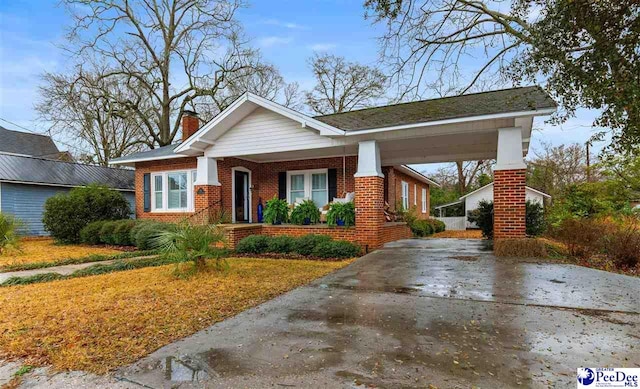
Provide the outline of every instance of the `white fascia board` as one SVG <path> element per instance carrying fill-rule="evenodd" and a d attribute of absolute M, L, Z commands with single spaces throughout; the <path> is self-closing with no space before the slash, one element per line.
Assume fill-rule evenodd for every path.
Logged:
<path fill-rule="evenodd" d="M 474 116 L 433 121 L 386 127 L 379 128 L 348 131 L 345 136 L 355 136 L 374 133 L 410 129 L 420 127 L 429 127 L 441 125 L 453 124 L 485 120 L 497 119 L 514 118 L 526 116 L 539 116 L 548 115 L 553 113 L 557 110 L 554 108 L 541 109 L 543 110 L 526 111 Z"/>
<path fill-rule="evenodd" d="M 397 165 L 393 167 L 395 168 L 410 176 L 419 180 L 420 181 L 436 187 L 441 187 L 441 185 L 425 176 L 424 175 L 405 165 Z"/>
<path fill-rule="evenodd" d="M 551 198 L 551 195 L 548 194 L 535 189 L 527 186 L 526 185 L 526 189 L 538 194 L 546 198 Z"/>
<path fill-rule="evenodd" d="M 494 185 L 494 182 L 492 182 L 488 184 L 465 195 L 459 198 L 459 200 L 462 200 L 471 195 L 488 187 Z M 529 186 L 525 186 L 525 190 L 529 190 L 539 194 L 547 198 L 551 198 L 551 196 L 550 195 L 530 187 Z"/>
<path fill-rule="evenodd" d="M 109 165 L 125 165 L 134 164 L 138 162 L 152 161 L 173 159 L 191 157 L 188 155 L 181 155 L 175 154 L 167 156 L 159 157 L 153 157 L 128 159 L 124 160 L 112 161 L 109 162 Z"/>
<path fill-rule="evenodd" d="M 345 131 L 341 130 L 286 107 L 251 93 L 247 92 L 235 101 L 228 107 L 213 119 L 207 123 L 185 142 L 175 149 L 175 153 L 185 152 L 192 150 L 200 152 L 203 150 L 193 147 L 194 143 L 200 142 L 202 137 L 225 119 L 230 116 L 240 107 L 244 104 L 250 102 L 295 121 L 299 122 L 303 128 L 309 127 L 319 131 L 320 135 L 329 136 L 345 136 Z M 215 145 L 215 140 L 208 140 L 204 143 L 211 145 Z"/>
<path fill-rule="evenodd" d="M 460 197 L 459 200 L 462 200 L 469 196 L 486 188 L 493 185 L 494 183 L 492 182 L 488 184 L 469 193 L 465 195 Z"/>

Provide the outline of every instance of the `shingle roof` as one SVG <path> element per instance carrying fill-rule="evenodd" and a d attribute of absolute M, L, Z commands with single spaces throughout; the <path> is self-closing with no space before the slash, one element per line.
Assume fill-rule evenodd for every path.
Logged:
<path fill-rule="evenodd" d="M 539 87 L 534 86 L 493 91 L 450 97 L 418 101 L 357 110 L 336 114 L 317 116 L 313 118 L 333 126 L 348 131 L 353 131 L 441 120 L 502 113 L 527 111 L 548 108 L 555 108 L 556 104 L 550 96 Z"/>
<path fill-rule="evenodd" d="M 58 154 L 59 151 L 55 144 L 49 136 L 9 130 L 0 126 L 0 152 L 27 155 L 39 157 L 40 156 Z"/>
<path fill-rule="evenodd" d="M 129 155 L 114 159 L 109 162 L 114 163 L 121 163 L 132 160 L 140 161 L 141 160 L 147 160 L 162 159 L 174 157 L 186 157 L 183 155 L 178 155 L 173 152 L 180 144 L 173 144 L 171 145 L 165 146 L 150 150 L 134 153 Z"/>
<path fill-rule="evenodd" d="M 134 170 L 85 165 L 76 163 L 57 161 L 40 158 L 0 154 L 0 181 L 21 182 L 39 184 L 45 184 L 71 186 L 84 186 L 96 183 L 123 190 L 135 190 Z"/>

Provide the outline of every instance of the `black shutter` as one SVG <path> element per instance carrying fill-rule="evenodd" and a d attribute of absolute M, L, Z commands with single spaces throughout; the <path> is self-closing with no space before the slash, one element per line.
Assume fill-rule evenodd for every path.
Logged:
<path fill-rule="evenodd" d="M 329 202 L 333 201 L 333 198 L 337 197 L 337 169 L 333 168 L 334 169 L 328 169 L 328 200 Z"/>
<path fill-rule="evenodd" d="M 150 212 L 151 208 L 151 196 L 150 183 L 151 185 L 150 178 L 150 173 L 145 173 L 143 176 L 143 204 L 144 212 Z"/>
<path fill-rule="evenodd" d="M 284 199 L 285 201 L 287 197 L 286 188 L 286 182 L 287 176 L 286 172 L 279 172 L 278 175 L 278 195 L 279 199 Z"/>

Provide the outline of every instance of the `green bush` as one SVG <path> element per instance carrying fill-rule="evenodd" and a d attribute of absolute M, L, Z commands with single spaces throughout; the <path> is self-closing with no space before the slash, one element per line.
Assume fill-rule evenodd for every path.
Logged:
<path fill-rule="evenodd" d="M 115 239 L 114 235 L 115 229 L 119 223 L 116 221 L 107 221 L 104 222 L 100 231 L 100 241 L 106 244 L 115 245 Z"/>
<path fill-rule="evenodd" d="M 446 227 L 445 223 L 440 220 L 431 218 L 429 219 L 428 219 L 431 223 L 435 233 L 437 233 L 445 231 Z"/>
<path fill-rule="evenodd" d="M 305 256 L 310 256 L 313 252 L 317 245 L 321 243 L 327 242 L 332 240 L 330 236 L 325 235 L 313 234 L 308 234 L 295 239 L 292 246 L 292 251 L 298 254 Z"/>
<path fill-rule="evenodd" d="M 0 255 L 4 253 L 8 249 L 18 249 L 20 245 L 18 230 L 21 224 L 20 221 L 11 215 L 0 213 Z"/>
<path fill-rule="evenodd" d="M 262 235 L 251 235 L 239 241 L 235 249 L 237 253 L 255 254 L 261 254 L 267 252 L 269 244 L 269 237 Z"/>
<path fill-rule="evenodd" d="M 117 224 L 113 232 L 113 238 L 114 244 L 122 246 L 129 246 L 133 244 L 130 238 L 130 233 L 133 228 L 136 224 L 136 221 L 131 219 L 117 220 Z"/>
<path fill-rule="evenodd" d="M 159 222 L 154 220 L 146 219 L 138 219 L 137 221 L 136 219 L 136 224 L 132 227 L 129 233 L 129 239 L 132 245 L 136 246 L 136 237 L 139 231 L 143 228 L 150 224 L 162 224 Z"/>
<path fill-rule="evenodd" d="M 84 244 L 96 245 L 102 243 L 100 236 L 101 230 L 103 226 L 107 221 L 96 221 L 88 224 L 80 230 L 80 242 Z"/>
<path fill-rule="evenodd" d="M 430 235 L 434 233 L 434 229 L 431 222 L 427 219 L 423 220 L 417 219 L 412 221 L 412 222 L 409 226 L 414 236 L 423 237 Z"/>
<path fill-rule="evenodd" d="M 359 255 L 361 250 L 359 246 L 346 241 L 338 240 L 340 241 L 328 241 L 320 243 L 315 247 L 312 253 L 313 256 L 321 258 L 350 258 Z"/>
<path fill-rule="evenodd" d="M 341 221 L 347 227 L 355 225 L 355 209 L 354 202 L 348 202 L 346 203 L 332 203 L 327 213 L 327 224 L 331 226 L 335 226 Z"/>
<path fill-rule="evenodd" d="M 129 203 L 121 193 L 103 186 L 90 185 L 86 187 L 75 188 L 64 194 L 58 194 L 49 198 L 45 203 L 43 217 L 44 226 L 54 239 L 66 243 L 76 243 L 80 241 L 80 230 L 91 222 L 101 220 L 115 220 L 128 218 L 131 213 Z"/>
<path fill-rule="evenodd" d="M 295 240 L 296 239 L 290 236 L 283 235 L 281 236 L 269 237 L 268 242 L 267 252 L 272 253 L 289 253 L 292 251 Z"/>
<path fill-rule="evenodd" d="M 494 205 L 492 201 L 490 202 L 484 200 L 479 202 L 478 208 L 468 212 L 468 221 L 476 224 L 481 229 L 483 236 L 489 239 L 493 239 L 494 219 Z M 536 236 L 541 234 L 545 229 L 545 220 L 542 205 L 536 202 L 526 201 L 526 214 L 525 218 L 526 234 L 529 236 Z"/>
<path fill-rule="evenodd" d="M 544 212 L 543 206 L 538 202 L 526 201 L 526 235 L 531 237 L 541 235 L 545 231 L 546 227 Z"/>
<path fill-rule="evenodd" d="M 148 250 L 153 248 L 153 240 L 163 231 L 171 231 L 175 229 L 174 224 L 163 223 L 155 221 L 144 221 L 140 222 L 140 226 L 135 226 L 130 232 L 131 243 L 141 250 Z"/>
<path fill-rule="evenodd" d="M 291 213 L 290 218 L 291 223 L 299 225 L 305 224 L 305 221 L 308 220 L 308 224 L 314 224 L 319 223 L 321 214 L 318 208 L 315 203 L 311 200 L 306 200 L 301 203 L 295 206 Z"/>

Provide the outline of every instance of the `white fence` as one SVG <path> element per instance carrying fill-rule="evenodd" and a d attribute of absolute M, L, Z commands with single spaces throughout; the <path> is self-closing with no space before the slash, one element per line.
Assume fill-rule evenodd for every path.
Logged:
<path fill-rule="evenodd" d="M 466 230 L 467 226 L 467 224 L 466 217 L 462 216 L 464 217 L 436 217 L 436 219 L 441 221 L 445 223 L 446 229 L 447 230 Z"/>

